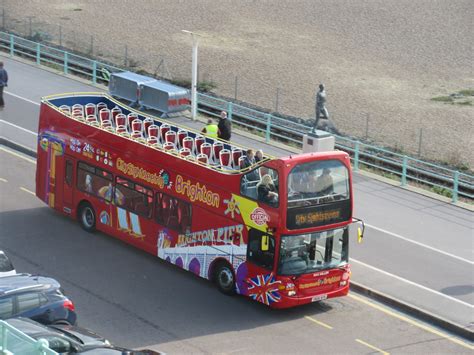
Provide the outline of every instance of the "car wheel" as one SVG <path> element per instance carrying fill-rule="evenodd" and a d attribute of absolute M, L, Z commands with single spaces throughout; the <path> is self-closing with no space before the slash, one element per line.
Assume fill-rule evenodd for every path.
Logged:
<path fill-rule="evenodd" d="M 227 295 L 231 295 L 235 294 L 235 278 L 234 274 L 232 270 L 228 264 L 223 263 L 219 265 L 218 264 L 215 275 L 215 280 L 217 284 L 218 289 L 223 293 Z"/>
<path fill-rule="evenodd" d="M 92 232 L 95 231 L 96 219 L 96 217 L 95 212 L 93 208 L 88 202 L 81 204 L 80 208 L 79 209 L 79 216 L 78 214 L 80 225 L 81 223 L 82 228 L 88 232 Z"/>

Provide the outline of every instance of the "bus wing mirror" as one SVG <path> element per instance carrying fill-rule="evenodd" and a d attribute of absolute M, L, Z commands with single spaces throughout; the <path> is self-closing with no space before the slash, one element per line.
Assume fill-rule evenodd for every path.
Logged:
<path fill-rule="evenodd" d="M 358 243 L 362 243 L 363 238 L 363 234 L 362 229 L 361 227 L 358 227 L 358 239 L 357 237 Z"/>
<path fill-rule="evenodd" d="M 269 236 L 267 235 L 263 235 L 261 241 L 261 250 L 264 251 L 268 251 L 269 249 Z"/>

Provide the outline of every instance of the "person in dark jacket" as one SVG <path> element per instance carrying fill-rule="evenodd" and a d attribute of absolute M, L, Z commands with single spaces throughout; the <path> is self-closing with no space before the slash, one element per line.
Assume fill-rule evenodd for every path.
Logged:
<path fill-rule="evenodd" d="M 4 106 L 5 105 L 3 97 L 3 92 L 5 86 L 6 88 L 8 81 L 8 76 L 7 72 L 4 68 L 4 66 L 3 62 L 0 61 L 0 108 L 1 110 Z"/>
<path fill-rule="evenodd" d="M 230 140 L 231 136 L 231 121 L 228 119 L 226 111 L 222 111 L 220 115 L 220 119 L 218 124 L 219 132 L 219 138 L 225 140 Z"/>
<path fill-rule="evenodd" d="M 257 186 L 258 200 L 276 207 L 278 204 L 278 193 L 274 184 L 273 185 L 273 180 L 269 174 L 265 174 L 262 178 L 261 182 Z"/>
<path fill-rule="evenodd" d="M 250 150 L 247 150 L 246 155 L 242 163 L 241 168 L 242 169 L 244 169 L 253 165 L 256 163 L 255 158 L 255 153 L 252 149 L 248 149 Z M 257 169 L 250 171 L 246 176 L 249 181 L 256 181 L 260 180 L 260 177 L 258 169 Z"/>

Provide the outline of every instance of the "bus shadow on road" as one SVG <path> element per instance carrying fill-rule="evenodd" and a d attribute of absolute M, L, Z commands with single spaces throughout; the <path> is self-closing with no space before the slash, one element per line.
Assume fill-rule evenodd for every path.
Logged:
<path fill-rule="evenodd" d="M 2 246 L 10 255 L 18 271 L 50 276 L 59 280 L 68 295 L 75 302 L 80 324 L 128 347 L 136 347 L 181 340 L 230 331 L 247 330 L 335 311 L 345 307 L 339 298 L 289 309 L 275 310 L 242 296 L 227 296 L 220 293 L 212 283 L 143 251 L 129 246 L 125 243 L 99 232 L 87 233 L 74 221 L 46 207 L 1 212 Z"/>

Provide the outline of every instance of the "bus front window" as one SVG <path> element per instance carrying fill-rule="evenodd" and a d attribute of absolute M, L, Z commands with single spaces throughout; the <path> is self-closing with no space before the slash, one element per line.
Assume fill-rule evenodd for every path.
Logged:
<path fill-rule="evenodd" d="M 327 160 L 325 161 L 318 161 L 297 165 L 290 173 L 288 179 L 288 208 L 308 206 L 335 201 L 349 199 L 349 183 L 348 170 L 339 160 Z"/>
<path fill-rule="evenodd" d="M 278 274 L 283 275 L 297 275 L 314 272 L 330 268 L 338 267 L 348 262 L 348 227 L 316 233 L 296 235 L 283 236 L 281 242 L 280 258 L 278 269 Z"/>

